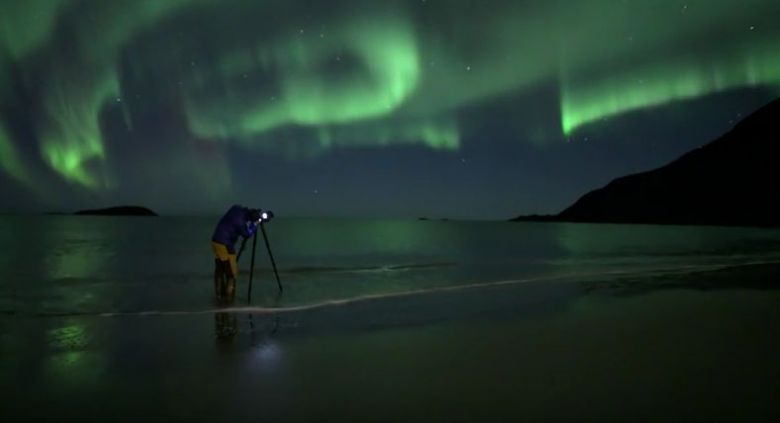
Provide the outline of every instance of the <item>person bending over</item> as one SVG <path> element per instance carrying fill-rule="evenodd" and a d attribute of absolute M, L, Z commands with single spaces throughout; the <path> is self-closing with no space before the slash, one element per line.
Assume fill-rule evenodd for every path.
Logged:
<path fill-rule="evenodd" d="M 253 235 L 262 219 L 262 212 L 257 209 L 252 209 L 238 205 L 233 205 L 220 219 L 215 229 L 211 242 L 213 251 L 216 257 L 215 262 L 214 284 L 216 297 L 219 302 L 231 304 L 234 300 L 236 279 L 238 275 L 237 259 L 234 246 L 240 236 L 245 241 Z"/>

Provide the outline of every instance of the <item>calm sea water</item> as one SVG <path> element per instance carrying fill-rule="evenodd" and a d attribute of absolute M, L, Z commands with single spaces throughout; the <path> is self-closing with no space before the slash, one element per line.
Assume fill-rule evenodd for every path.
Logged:
<path fill-rule="evenodd" d="M 342 300 L 415 291 L 511 281 L 601 278 L 658 272 L 688 272 L 743 264 L 780 262 L 780 231 L 755 228 L 601 225 L 542 223 L 411 221 L 391 220 L 277 219 L 265 226 L 286 292 L 279 298 L 266 247 L 259 236 L 256 252 L 252 304 L 263 308 L 309 305 L 329 300 Z M 208 243 L 217 218 L 159 218 L 58 216 L 12 217 L 0 217 L 0 310 L 7 313 L 30 314 L 51 314 L 197 310 L 213 306 L 213 257 Z M 241 273 L 237 296 L 239 304 L 245 304 L 252 246 L 250 241 L 240 263 Z"/>
<path fill-rule="evenodd" d="M 775 358 L 780 354 L 780 293 L 774 289 L 744 289 L 747 280 L 759 281 L 762 288 L 776 286 L 780 259 L 780 231 L 748 228 L 368 220 L 275 220 L 266 226 L 285 290 L 279 297 L 262 239 L 257 244 L 253 302 L 245 306 L 251 246 L 242 260 L 237 307 L 226 310 L 214 307 L 212 287 L 213 260 L 209 240 L 216 218 L 0 217 L 0 384 L 2 421 L 259 421 L 718 421 L 722 420 L 775 421 L 780 417 L 780 366 Z M 619 284 L 641 280 L 640 295 L 599 295 L 593 284 Z M 704 282 L 722 290 L 688 289 Z"/>

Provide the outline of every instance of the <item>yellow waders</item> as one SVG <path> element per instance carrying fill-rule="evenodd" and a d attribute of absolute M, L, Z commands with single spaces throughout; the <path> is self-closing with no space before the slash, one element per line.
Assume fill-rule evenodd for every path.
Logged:
<path fill-rule="evenodd" d="M 226 246 L 220 243 L 212 242 L 212 248 L 216 257 L 215 264 L 214 285 L 215 283 L 215 294 L 218 301 L 232 303 L 235 296 L 235 284 L 238 271 L 237 263 L 235 254 L 230 254 Z"/>

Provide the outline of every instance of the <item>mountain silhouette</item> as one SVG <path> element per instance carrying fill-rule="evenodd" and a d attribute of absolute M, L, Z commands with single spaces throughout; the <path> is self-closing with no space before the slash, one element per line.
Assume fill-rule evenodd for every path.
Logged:
<path fill-rule="evenodd" d="M 689 152 L 676 160 L 660 168 L 615 179 L 604 187 L 587 193 L 571 206 L 554 216 L 522 216 L 512 220 L 669 224 L 769 226 L 780 226 L 780 98 L 766 105 L 744 119 L 724 135 L 706 145 Z"/>

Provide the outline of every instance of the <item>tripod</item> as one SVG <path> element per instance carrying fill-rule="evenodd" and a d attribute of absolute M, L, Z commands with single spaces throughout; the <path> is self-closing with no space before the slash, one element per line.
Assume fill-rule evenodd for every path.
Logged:
<path fill-rule="evenodd" d="M 283 292 L 283 288 L 281 284 L 277 269 L 268 238 L 262 220 L 259 224 L 272 266 L 276 278 L 277 284 L 280 294 Z M 257 232 L 255 231 L 253 238 L 250 272 L 247 299 L 248 297 L 248 303 L 251 303 L 251 298 L 253 278 L 254 265 L 257 240 Z M 248 238 L 244 238 L 236 260 L 239 259 L 244 249 L 247 239 Z"/>

